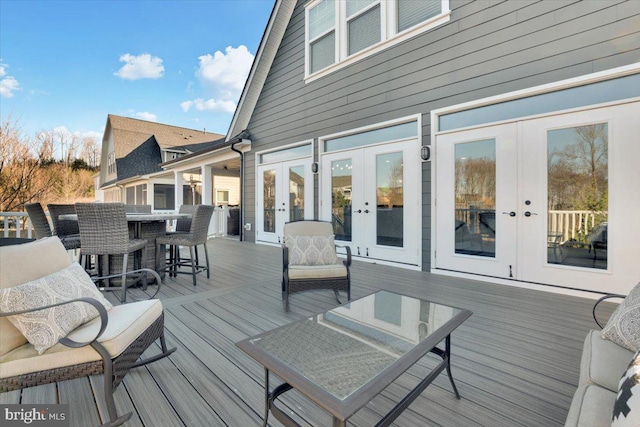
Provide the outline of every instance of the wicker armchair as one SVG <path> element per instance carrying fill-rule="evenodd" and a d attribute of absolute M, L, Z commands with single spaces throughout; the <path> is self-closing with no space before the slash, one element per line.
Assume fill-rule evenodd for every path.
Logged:
<path fill-rule="evenodd" d="M 75 206 L 71 204 L 47 204 L 51 219 L 53 224 L 54 234 L 58 236 L 67 249 L 75 249 L 80 248 L 81 244 L 78 222 L 77 220 L 67 220 L 59 219 L 60 215 L 72 214 L 76 214 Z"/>
<path fill-rule="evenodd" d="M 156 238 L 156 253 L 158 257 L 156 265 L 162 265 L 162 257 L 164 253 L 161 249 L 162 244 L 171 246 L 169 250 L 170 256 L 169 260 L 165 265 L 165 270 L 169 270 L 169 274 L 191 274 L 193 279 L 193 285 L 197 285 L 196 275 L 202 272 L 206 272 L 208 279 L 210 276 L 210 267 L 207 247 L 206 245 L 209 225 L 215 207 L 208 205 L 197 205 L 193 208 L 193 212 L 189 232 L 177 232 L 162 236 Z M 178 250 L 178 246 L 188 246 L 190 251 L 190 259 L 180 258 Z M 206 265 L 200 264 L 197 246 L 201 244 L 204 248 L 205 258 Z M 179 271 L 179 267 L 190 267 L 190 271 Z"/>
<path fill-rule="evenodd" d="M 132 414 L 118 415 L 114 400 L 113 393 L 129 370 L 163 358 L 174 352 L 176 348 L 168 349 L 165 341 L 163 308 L 160 300 L 149 300 L 116 306 L 108 309 L 94 298 L 81 297 L 27 310 L 19 310 L 0 313 L 0 392 L 16 390 L 71 379 L 100 374 L 104 375 L 104 392 L 109 418 L 104 425 L 119 426 L 128 420 Z M 55 236 L 20 245 L 0 247 L 0 289 L 9 288 L 54 275 L 72 265 L 60 240 Z M 99 313 L 98 317 L 79 326 L 56 344 L 40 354 L 18 329 L 8 320 L 8 316 L 40 310 L 45 308 L 62 306 L 77 301 L 92 305 Z M 138 360 L 142 353 L 159 338 L 161 353 L 143 360 Z M 39 262 L 32 263 L 33 258 Z"/>
<path fill-rule="evenodd" d="M 124 205 L 120 203 L 76 203 L 76 208 L 82 244 L 80 251 L 81 257 L 85 260 L 91 256 L 96 256 L 96 263 L 98 270 L 98 276 L 106 276 L 122 262 L 121 287 L 111 286 L 107 283 L 101 290 L 113 291 L 121 290 L 121 302 L 126 302 L 128 258 L 130 253 L 134 254 L 133 270 L 139 270 L 142 265 L 147 265 L 145 247 L 148 241 L 140 239 L 130 239 Z M 146 288 L 147 274 L 141 275 L 144 287 Z"/>
<path fill-rule="evenodd" d="M 350 266 L 351 262 L 351 252 L 349 247 L 345 245 L 347 258 L 341 262 L 337 256 L 335 248 L 333 228 L 330 222 L 306 220 L 286 223 L 284 227 L 284 243 L 282 247 L 283 261 L 282 297 L 285 310 L 289 310 L 289 296 L 294 293 L 311 290 L 326 289 L 333 290 L 339 303 L 339 291 L 345 291 L 347 295 L 347 300 L 351 300 Z"/>

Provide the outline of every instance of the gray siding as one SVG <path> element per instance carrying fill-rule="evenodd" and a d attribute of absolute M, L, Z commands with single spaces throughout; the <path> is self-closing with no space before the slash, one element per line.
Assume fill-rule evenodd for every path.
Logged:
<path fill-rule="evenodd" d="M 307 84 L 304 80 L 304 1 L 299 1 L 293 14 L 248 126 L 252 136 L 253 150 L 258 151 L 418 113 L 423 114 L 422 143 L 430 145 L 430 111 L 435 109 L 608 69 L 640 61 L 640 1 L 519 1 L 475 1 L 451 0 L 452 13 L 450 22 Z M 424 202 L 422 219 L 423 269 L 430 269 L 431 173 L 429 163 L 422 166 L 423 198 Z M 255 223 L 255 155 L 249 153 L 246 165 L 246 221 Z M 247 239 L 253 240 L 254 232 L 248 232 Z"/>

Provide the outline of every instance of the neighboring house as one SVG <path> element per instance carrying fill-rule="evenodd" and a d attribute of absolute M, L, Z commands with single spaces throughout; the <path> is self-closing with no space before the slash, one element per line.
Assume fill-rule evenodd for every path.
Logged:
<path fill-rule="evenodd" d="M 209 152 L 214 148 L 225 144 L 223 135 L 108 114 L 102 145 L 102 161 L 96 191 L 97 198 L 105 202 L 120 201 L 129 204 L 150 204 L 154 210 L 174 210 L 184 203 L 190 204 L 206 202 L 210 204 L 239 204 L 239 168 L 230 171 L 221 164 L 219 173 L 208 174 L 205 181 L 200 169 L 179 171 L 160 166 L 167 164 L 174 164 L 199 152 Z"/>
<path fill-rule="evenodd" d="M 547 1 L 389 0 L 348 1 L 316 0 L 277 0 L 226 139 L 246 130 L 251 136 L 251 151 L 244 152 L 244 210 L 245 240 L 268 244 L 282 242 L 282 225 L 303 210 L 304 217 L 332 221 L 340 244 L 348 244 L 356 258 L 410 268 L 526 286 L 548 285 L 544 289 L 627 293 L 640 279 L 639 245 L 640 179 L 640 1 Z"/>

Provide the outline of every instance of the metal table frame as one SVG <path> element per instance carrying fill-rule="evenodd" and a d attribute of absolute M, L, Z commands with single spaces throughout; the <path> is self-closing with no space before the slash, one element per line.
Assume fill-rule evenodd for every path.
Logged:
<path fill-rule="evenodd" d="M 333 416 L 333 427 L 346 427 L 347 420 L 423 357 L 432 352 L 443 360 L 432 370 L 393 408 L 376 424 L 377 427 L 388 426 L 427 388 L 442 371 L 446 370 L 456 398 L 461 399 L 453 378 L 450 364 L 451 348 L 451 333 L 473 314 L 468 310 L 460 309 L 459 313 L 406 353 L 360 388 L 344 399 L 339 399 L 293 370 L 281 361 L 253 345 L 251 341 L 271 333 L 279 328 L 264 333 L 239 342 L 236 345 L 264 366 L 265 378 L 265 391 L 264 426 L 266 426 L 269 412 L 284 425 L 288 427 L 299 427 L 298 423 L 276 405 L 276 399 L 284 393 L 294 388 Z M 270 371 L 285 381 L 270 391 L 269 378 Z M 444 349 L 436 347 L 444 340 Z"/>

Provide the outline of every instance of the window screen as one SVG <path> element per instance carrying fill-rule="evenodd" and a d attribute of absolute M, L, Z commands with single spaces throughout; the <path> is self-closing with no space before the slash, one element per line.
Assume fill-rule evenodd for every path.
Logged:
<path fill-rule="evenodd" d="M 379 5 L 348 22 L 349 34 L 349 47 L 348 54 L 351 55 L 367 47 L 379 42 L 381 38 L 380 6 Z"/>
<path fill-rule="evenodd" d="M 441 0 L 422 0 L 418 1 L 414 0 L 397 0 L 398 8 L 397 12 L 398 20 L 398 32 L 401 32 L 407 29 L 427 20 L 432 17 L 441 13 Z"/>

